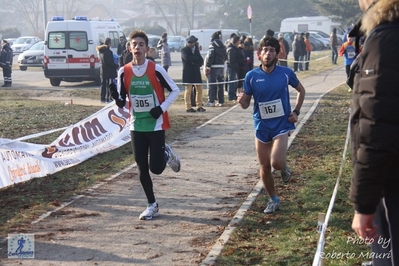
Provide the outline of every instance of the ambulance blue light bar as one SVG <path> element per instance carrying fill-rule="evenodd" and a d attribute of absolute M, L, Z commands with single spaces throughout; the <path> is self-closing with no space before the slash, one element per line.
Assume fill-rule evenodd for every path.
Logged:
<path fill-rule="evenodd" d="M 64 17 L 62 16 L 53 16 L 51 20 L 54 21 L 64 21 Z"/>
<path fill-rule="evenodd" d="M 88 20 L 86 16 L 75 16 L 74 20 L 87 21 Z"/>

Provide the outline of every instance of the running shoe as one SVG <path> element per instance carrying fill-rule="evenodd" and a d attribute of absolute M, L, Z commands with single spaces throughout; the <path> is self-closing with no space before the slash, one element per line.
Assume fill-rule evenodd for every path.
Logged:
<path fill-rule="evenodd" d="M 291 177 L 291 173 L 289 168 L 286 164 L 285 167 L 281 170 L 281 174 L 282 180 L 284 183 L 288 183 L 289 182 Z"/>
<path fill-rule="evenodd" d="M 139 219 L 142 220 L 150 220 L 154 217 L 158 216 L 159 215 L 158 211 L 159 211 L 158 205 L 157 203 L 153 203 L 153 204 L 147 207 L 145 211 L 140 214 Z"/>
<path fill-rule="evenodd" d="M 279 208 L 279 202 L 276 202 L 271 199 L 270 199 L 265 210 L 264 211 L 265 214 L 270 214 L 278 210 Z"/>
<path fill-rule="evenodd" d="M 210 102 L 209 102 L 205 105 L 208 107 L 215 107 L 215 103 L 213 102 L 214 103 Z"/>
<path fill-rule="evenodd" d="M 180 170 L 181 165 L 179 157 L 173 151 L 171 147 L 167 144 L 165 144 L 165 153 L 167 158 L 167 162 L 168 164 L 174 172 L 179 172 Z"/>

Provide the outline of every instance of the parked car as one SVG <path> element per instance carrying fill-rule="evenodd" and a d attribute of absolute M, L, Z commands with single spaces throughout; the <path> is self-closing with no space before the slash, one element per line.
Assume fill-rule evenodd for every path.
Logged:
<path fill-rule="evenodd" d="M 322 36 L 323 37 L 328 39 L 329 41 L 330 35 L 322 31 L 317 30 L 313 30 L 308 32 L 315 32 Z M 338 45 L 342 45 L 343 42 L 341 37 L 337 36 Z"/>
<path fill-rule="evenodd" d="M 17 38 L 7 38 L 5 39 L 10 45 L 11 46 L 12 46 L 14 42 L 15 42 Z"/>
<path fill-rule="evenodd" d="M 183 49 L 186 43 L 186 38 L 182 36 L 168 36 L 167 40 L 168 42 L 169 48 L 172 52 L 177 51 L 181 51 L 182 47 Z"/>
<path fill-rule="evenodd" d="M 17 38 L 11 47 L 11 48 L 13 51 L 14 55 L 20 54 L 28 49 L 34 44 L 40 41 L 40 38 L 39 38 L 35 36 L 23 36 L 25 37 L 21 37 Z"/>
<path fill-rule="evenodd" d="M 39 41 L 33 45 L 27 50 L 20 54 L 19 53 L 18 60 L 18 64 L 21 71 L 26 71 L 28 67 L 44 67 L 44 61 L 43 63 L 44 57 L 44 41 Z"/>
<path fill-rule="evenodd" d="M 311 34 L 309 35 L 317 39 L 322 42 L 323 42 L 324 46 L 324 49 L 330 49 L 330 39 L 328 38 L 323 37 L 323 36 L 316 32 L 312 31 L 307 31 Z"/>

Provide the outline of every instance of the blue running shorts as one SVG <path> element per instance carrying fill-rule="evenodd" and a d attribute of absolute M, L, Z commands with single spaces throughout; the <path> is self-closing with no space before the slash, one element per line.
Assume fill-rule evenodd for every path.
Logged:
<path fill-rule="evenodd" d="M 276 132 L 272 132 L 266 131 L 257 130 L 255 133 L 255 137 L 261 142 L 264 143 L 268 143 L 272 141 L 277 137 L 288 133 L 290 136 L 289 132 L 291 131 L 288 129 L 284 129 Z"/>

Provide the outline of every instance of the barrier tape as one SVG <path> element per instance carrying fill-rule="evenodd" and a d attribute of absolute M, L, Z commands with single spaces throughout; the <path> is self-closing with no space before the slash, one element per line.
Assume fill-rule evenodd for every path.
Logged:
<path fill-rule="evenodd" d="M 324 223 L 321 225 L 321 229 L 320 236 L 317 247 L 317 250 L 315 254 L 312 266 L 321 266 L 322 260 L 322 256 L 321 256 L 324 250 L 325 238 L 325 233 L 327 229 L 329 219 L 331 215 L 332 210 L 338 189 L 340 180 L 341 178 L 346 156 L 348 144 L 349 143 L 350 125 L 350 119 L 348 119 L 347 133 L 346 136 L 345 144 L 340 167 L 339 172 L 337 179 L 331 199 L 329 204 Z M 349 113 L 351 113 L 351 109 L 349 109 Z"/>

